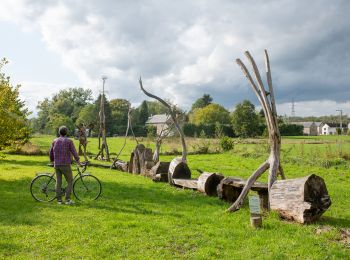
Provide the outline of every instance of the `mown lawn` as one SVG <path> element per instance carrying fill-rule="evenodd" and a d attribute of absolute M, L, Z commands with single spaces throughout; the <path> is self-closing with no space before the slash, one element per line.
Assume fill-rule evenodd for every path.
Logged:
<path fill-rule="evenodd" d="M 131 259 L 150 258 L 200 258 L 236 259 L 259 258 L 274 259 L 335 258 L 350 259 L 350 249 L 340 241 L 339 229 L 350 227 L 350 184 L 349 163 L 327 167 L 322 167 L 305 163 L 299 165 L 287 160 L 284 166 L 288 178 L 304 176 L 314 172 L 325 179 L 333 204 L 318 223 L 310 225 L 301 225 L 280 220 L 275 213 L 266 214 L 262 229 L 256 231 L 250 227 L 248 206 L 233 214 L 225 212 L 229 204 L 216 198 L 211 198 L 194 191 L 177 189 L 163 183 L 154 183 L 146 178 L 117 171 L 92 167 L 88 169 L 102 181 L 103 189 L 102 197 L 97 201 L 89 203 L 78 203 L 73 206 L 58 205 L 54 203 L 38 203 L 31 198 L 29 190 L 30 181 L 36 174 L 53 170 L 45 166 L 48 161 L 47 156 L 26 156 L 6 154 L 0 161 L 0 196 L 2 200 L 0 207 L 0 258 L 20 258 L 24 259 L 37 258 L 125 258 Z M 194 177 L 198 175 L 197 168 L 209 171 L 221 172 L 226 175 L 247 177 L 265 158 L 265 154 L 242 157 L 242 144 L 238 144 L 233 151 L 220 154 L 190 155 L 188 161 Z M 112 152 L 117 153 L 123 143 L 123 138 L 111 138 L 108 143 Z M 52 137 L 36 137 L 33 141 L 44 149 L 48 148 Z M 130 139 L 121 157 L 126 160 L 135 143 Z M 92 139 L 89 150 L 95 153 L 96 140 Z M 316 235 L 316 228 L 330 227 L 324 232 Z M 161 160 L 171 160 L 172 156 L 162 156 Z M 293 156 L 300 156 L 300 152 L 292 150 Z M 343 143 L 346 149 L 349 144 Z M 300 149 L 297 143 L 295 149 Z"/>

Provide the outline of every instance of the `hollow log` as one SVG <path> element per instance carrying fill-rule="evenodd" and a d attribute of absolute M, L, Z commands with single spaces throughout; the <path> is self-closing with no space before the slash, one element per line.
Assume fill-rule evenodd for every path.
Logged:
<path fill-rule="evenodd" d="M 170 162 L 159 162 L 161 161 L 158 162 L 151 168 L 150 173 L 151 176 L 155 176 L 157 174 L 164 173 L 168 174 L 169 166 L 170 166 Z"/>
<path fill-rule="evenodd" d="M 157 174 L 153 176 L 152 175 L 152 180 L 155 182 L 168 182 L 168 173 L 159 173 Z"/>
<path fill-rule="evenodd" d="M 217 186 L 218 186 L 220 182 L 224 177 L 222 174 L 218 173 L 213 173 L 205 172 L 201 174 L 198 179 L 198 190 L 204 193 L 209 196 L 216 196 L 218 195 L 217 190 Z"/>
<path fill-rule="evenodd" d="M 220 182 L 217 188 L 217 193 L 219 198 L 230 202 L 233 202 L 237 200 L 241 194 L 241 193 L 246 185 L 247 181 L 242 178 L 238 177 L 224 177 Z M 267 183 L 258 182 L 256 181 L 251 185 L 250 189 L 257 192 L 259 196 L 260 200 L 260 205 L 262 209 L 267 210 L 268 210 L 269 205 L 268 196 L 268 187 Z"/>
<path fill-rule="evenodd" d="M 191 172 L 186 162 L 185 163 L 181 157 L 177 157 L 172 160 L 169 166 L 168 175 L 168 182 L 171 184 L 173 184 L 173 179 L 190 179 L 191 177 Z"/>
<path fill-rule="evenodd" d="M 277 211 L 282 218 L 296 221 L 300 223 L 311 223 L 318 219 L 331 205 L 331 200 L 326 187 L 324 180 L 318 176 L 313 174 L 302 178 L 283 180 L 279 180 L 274 183 L 271 188 L 269 197 L 271 210 Z"/>

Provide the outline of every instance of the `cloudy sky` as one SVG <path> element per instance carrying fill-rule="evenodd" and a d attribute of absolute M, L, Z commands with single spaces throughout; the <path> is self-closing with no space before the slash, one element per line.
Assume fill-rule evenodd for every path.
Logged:
<path fill-rule="evenodd" d="M 187 110 L 194 101 L 205 93 L 210 94 L 216 102 L 231 110 L 239 102 L 246 98 L 259 105 L 234 59 L 240 58 L 244 61 L 244 51 L 249 50 L 263 71 L 263 49 L 269 50 L 279 115 L 291 115 L 291 100 L 295 100 L 295 113 L 300 116 L 311 115 L 337 114 L 336 109 L 343 109 L 345 114 L 350 114 L 350 1 L 344 0 L 323 1 L 283 0 L 233 0 L 159 1 L 77 0 L 46 1 L 34 0 L 1 0 L 0 17 L 0 57 L 5 57 L 10 61 L 5 70 L 15 84 L 22 84 L 21 95 L 30 109 L 34 110 L 38 101 L 68 87 L 78 87 L 91 88 L 96 96 L 102 84 L 101 75 L 107 75 L 106 89 L 109 98 L 126 98 L 136 105 L 146 98 L 138 88 L 138 77 L 142 76 L 145 88 L 171 101 Z"/>

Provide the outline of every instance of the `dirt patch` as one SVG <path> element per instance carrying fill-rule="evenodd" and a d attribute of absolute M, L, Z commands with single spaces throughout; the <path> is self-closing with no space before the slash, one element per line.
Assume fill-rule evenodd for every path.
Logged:
<path fill-rule="evenodd" d="M 346 229 L 341 229 L 340 232 L 340 241 L 345 244 L 349 247 L 350 247 L 350 228 Z"/>

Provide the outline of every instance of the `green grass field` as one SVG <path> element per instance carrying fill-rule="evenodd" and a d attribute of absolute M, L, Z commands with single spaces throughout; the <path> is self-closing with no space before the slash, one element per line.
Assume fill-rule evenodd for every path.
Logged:
<path fill-rule="evenodd" d="M 250 227 L 248 205 L 244 206 L 241 210 L 232 214 L 224 212 L 230 205 L 216 198 L 207 197 L 195 191 L 178 189 L 163 183 L 153 183 L 150 179 L 113 170 L 90 167 L 88 171 L 97 176 L 102 182 L 103 190 L 101 198 L 97 201 L 69 206 L 35 202 L 30 195 L 29 189 L 30 181 L 37 173 L 50 172 L 52 168 L 47 167 L 48 156 L 30 156 L 6 154 L 0 160 L 0 195 L 2 199 L 0 205 L 0 258 L 32 259 L 43 258 L 107 258 L 148 259 L 152 258 L 243 259 L 259 258 L 268 259 L 337 259 L 350 259 L 350 248 L 340 240 L 339 229 L 350 227 L 350 162 L 346 159 L 350 149 L 350 137 L 332 137 L 318 138 L 293 138 L 283 139 L 282 150 L 282 160 L 287 178 L 299 177 L 314 173 L 324 178 L 333 204 L 318 222 L 311 225 L 302 225 L 283 221 L 274 213 L 265 214 L 263 221 L 263 228 L 255 230 Z M 238 140 L 234 149 L 230 152 L 187 156 L 193 177 L 199 176 L 195 169 L 220 172 L 227 176 L 237 176 L 248 177 L 251 173 L 267 156 L 266 140 Z M 48 136 L 36 136 L 31 141 L 45 151 L 49 149 L 52 137 Z M 115 154 L 119 151 L 123 143 L 123 138 L 110 138 L 108 141 L 111 152 Z M 126 161 L 136 143 L 130 139 L 121 156 Z M 176 140 L 164 144 L 163 151 L 181 148 Z M 88 152 L 97 153 L 97 139 L 90 139 Z M 152 148 L 153 142 L 145 139 L 141 142 Z M 163 161 L 170 161 L 173 156 L 160 156 Z M 199 140 L 189 140 L 189 147 L 193 146 Z M 321 234 L 316 234 L 316 229 L 325 229 Z M 218 144 L 212 141 L 211 146 L 215 147 Z M 325 165 L 324 161 L 333 162 Z M 265 173 L 262 180 L 266 180 Z"/>

